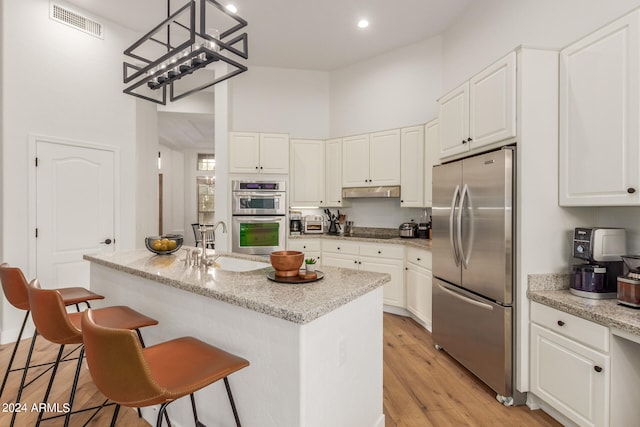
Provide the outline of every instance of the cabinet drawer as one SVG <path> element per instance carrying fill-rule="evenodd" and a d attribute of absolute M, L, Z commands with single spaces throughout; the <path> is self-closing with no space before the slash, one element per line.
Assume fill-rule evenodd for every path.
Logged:
<path fill-rule="evenodd" d="M 325 240 L 323 243 L 323 251 L 326 252 L 346 254 L 357 255 L 359 254 L 359 245 L 358 243 L 342 241 L 330 240 Z"/>
<path fill-rule="evenodd" d="M 609 331 L 607 327 L 595 323 L 535 302 L 531 302 L 531 321 L 574 340 L 601 351 L 609 352 Z"/>
<path fill-rule="evenodd" d="M 317 252 L 321 250 L 321 239 L 289 239 L 288 246 L 289 250 L 299 251 L 306 252 L 313 251 L 317 251 Z"/>
<path fill-rule="evenodd" d="M 404 247 L 396 245 L 380 244 L 370 245 L 372 244 L 360 244 L 360 255 L 369 257 L 373 257 L 391 259 L 404 259 Z"/>
<path fill-rule="evenodd" d="M 407 262 L 411 263 L 430 270 L 432 269 L 432 255 L 431 251 L 427 250 L 410 247 L 407 247 Z"/>

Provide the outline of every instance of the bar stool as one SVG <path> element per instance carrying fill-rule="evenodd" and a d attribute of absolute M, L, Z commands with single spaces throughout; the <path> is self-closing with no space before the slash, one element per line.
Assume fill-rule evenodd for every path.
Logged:
<path fill-rule="evenodd" d="M 47 402 L 65 345 L 70 344 L 83 344 L 81 324 L 82 313 L 67 313 L 60 292 L 56 290 L 41 289 L 38 279 L 34 279 L 28 286 L 29 301 L 32 312 L 32 317 L 38 331 L 46 339 L 61 346 L 42 402 Z M 136 331 L 140 345 L 144 346 L 139 328 L 158 324 L 157 320 L 148 317 L 128 307 L 122 306 L 114 306 L 94 310 L 96 322 L 109 327 Z M 80 352 L 74 379 L 71 389 L 69 400 L 69 411 L 65 416 L 64 427 L 68 426 L 72 412 L 74 399 L 84 354 L 84 346 L 82 346 Z M 36 426 L 40 425 L 44 413 L 40 412 L 37 421 Z M 12 418 L 12 426 L 15 419 L 15 412 Z M 21 400 L 19 395 L 17 401 Z"/>
<path fill-rule="evenodd" d="M 241 426 L 227 377 L 235 372 L 250 365 L 248 361 L 191 337 L 182 337 L 149 347 L 143 348 L 132 331 L 120 328 L 115 328 L 99 325 L 96 310 L 86 309 L 82 316 L 82 329 L 87 362 L 90 373 L 96 386 L 104 395 L 117 404 L 110 426 L 115 427 L 120 405 L 138 408 L 160 404 L 156 422 L 156 427 L 161 427 L 166 408 L 172 402 L 186 395 L 190 396 L 196 426 L 204 426 L 198 419 L 194 396 L 195 392 L 223 378 L 237 427 Z"/>
<path fill-rule="evenodd" d="M 30 309 L 27 289 L 28 283 L 20 269 L 11 267 L 5 262 L 0 265 L 0 279 L 5 297 L 15 308 L 26 311 L 19 334 L 16 340 L 0 389 L 0 396 L 2 396 L 4 390 L 10 373 L 15 371 L 24 370 L 25 367 L 12 370 L 12 366 L 30 313 Z M 104 299 L 104 296 L 92 292 L 82 287 L 58 288 L 65 306 L 74 305 L 79 312 L 79 303 L 84 303 L 90 308 L 89 301 L 93 300 Z M 28 359 L 31 357 L 37 336 L 37 330 L 33 333 Z M 47 364 L 37 365 L 42 366 Z"/>

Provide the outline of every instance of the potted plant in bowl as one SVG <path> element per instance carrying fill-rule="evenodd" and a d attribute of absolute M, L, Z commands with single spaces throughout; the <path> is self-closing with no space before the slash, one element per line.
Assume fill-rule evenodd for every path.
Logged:
<path fill-rule="evenodd" d="M 314 258 L 308 258 L 306 259 L 305 260 L 305 264 L 306 272 L 309 273 L 315 272 L 315 268 L 317 260 Z"/>

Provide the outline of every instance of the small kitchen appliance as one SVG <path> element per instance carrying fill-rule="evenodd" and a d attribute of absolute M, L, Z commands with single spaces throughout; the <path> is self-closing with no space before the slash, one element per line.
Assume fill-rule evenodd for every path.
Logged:
<path fill-rule="evenodd" d="M 300 211 L 290 211 L 289 216 L 289 229 L 290 235 L 298 235 L 302 234 L 302 215 Z"/>
<path fill-rule="evenodd" d="M 318 215 L 308 215 L 304 217 L 303 226 L 303 234 L 322 234 L 324 231 L 324 220 L 322 216 Z"/>
<path fill-rule="evenodd" d="M 406 222 L 400 225 L 399 229 L 399 233 L 400 237 L 409 238 L 413 238 L 418 237 L 418 224 L 412 221 L 413 222 Z"/>
<path fill-rule="evenodd" d="M 640 255 L 623 255 L 622 259 L 628 270 L 627 276 L 621 276 L 617 278 L 617 300 L 620 304 L 636 308 L 640 308 Z"/>
<path fill-rule="evenodd" d="M 622 274 L 623 264 L 621 256 L 625 253 L 626 243 L 626 237 L 625 230 L 620 228 L 575 228 L 573 239 L 573 257 L 588 261 L 584 264 L 576 264 L 571 267 L 570 282 L 570 292 L 575 295 L 593 299 L 613 299 L 617 297 L 617 278 Z"/>

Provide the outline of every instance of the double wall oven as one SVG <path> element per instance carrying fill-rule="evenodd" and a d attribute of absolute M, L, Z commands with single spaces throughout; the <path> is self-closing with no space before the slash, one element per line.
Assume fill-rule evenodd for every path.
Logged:
<path fill-rule="evenodd" d="M 266 255 L 273 251 L 285 249 L 286 217 L 286 194 L 284 181 L 258 181 L 232 180 L 232 252 L 260 255 Z"/>

